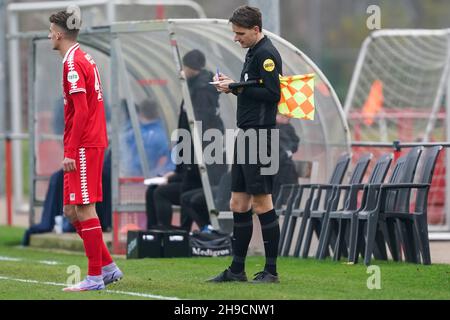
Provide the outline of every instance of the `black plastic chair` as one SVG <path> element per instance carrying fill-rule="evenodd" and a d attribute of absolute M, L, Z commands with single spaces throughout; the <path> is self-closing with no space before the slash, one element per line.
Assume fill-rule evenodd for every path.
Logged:
<path fill-rule="evenodd" d="M 294 256 L 298 256 L 302 238 L 300 236 L 304 233 L 309 212 L 316 191 L 320 194 L 324 191 L 326 191 L 325 196 L 325 202 L 332 198 L 332 188 L 329 188 L 330 185 L 336 185 L 341 183 L 349 164 L 351 158 L 351 154 L 342 154 L 339 158 L 333 171 L 328 184 L 323 185 L 321 184 L 303 184 L 299 185 L 294 198 L 293 197 L 292 209 L 289 215 L 285 217 L 282 227 L 280 235 L 279 253 L 284 256 L 288 256 L 292 241 L 295 228 L 299 217 L 303 217 L 300 227 L 299 236 Z M 309 190 L 309 194 L 305 204 L 304 208 L 300 208 L 304 194 L 306 194 L 305 190 Z"/>
<path fill-rule="evenodd" d="M 358 212 L 363 211 L 368 209 L 368 204 L 373 204 L 376 200 L 379 194 L 379 189 L 382 184 L 374 184 L 376 183 L 367 186 L 367 194 L 363 199 L 365 200 L 360 210 L 357 211 L 355 215 L 351 217 L 350 239 L 349 252 L 349 257 L 348 262 L 357 263 L 359 254 L 364 256 L 365 248 L 365 242 L 363 239 L 363 229 L 358 228 L 359 224 L 358 217 Z M 399 180 L 404 169 L 407 157 L 405 156 L 398 159 L 392 171 L 392 173 L 388 182 L 390 183 Z M 394 260 L 397 261 L 400 259 L 399 254 L 399 245 L 395 241 L 391 242 L 392 237 L 388 236 L 396 231 L 390 229 L 385 226 L 385 234 Z M 387 260 L 387 255 L 384 245 L 385 238 L 379 239 L 382 237 L 381 230 L 377 230 L 376 240 L 379 246 L 379 250 L 382 250 L 381 255 L 383 256 L 379 259 Z"/>
<path fill-rule="evenodd" d="M 397 224 L 402 232 L 402 244 L 405 251 L 405 257 L 408 262 L 418 263 L 421 259 L 423 264 L 431 264 L 431 259 L 429 246 L 427 216 L 428 195 L 432 179 L 436 161 L 443 146 L 435 146 L 426 150 L 422 156 L 423 162 L 419 178 L 417 183 L 408 183 L 390 184 L 382 185 L 379 199 L 374 216 L 378 216 L 379 221 L 390 221 Z M 416 189 L 414 211 L 410 212 L 411 191 Z M 392 192 L 403 193 L 393 203 L 393 199 L 389 197 Z M 371 228 L 374 220 L 369 220 L 367 228 Z M 370 254 L 370 247 L 369 250 L 366 254 Z"/>
<path fill-rule="evenodd" d="M 379 223 L 380 212 L 385 209 L 388 211 L 398 208 L 405 208 L 409 198 L 410 190 L 390 190 L 383 191 L 384 195 L 382 198 L 380 194 L 384 188 L 383 184 L 379 185 L 373 184 L 369 186 L 369 194 L 367 199 L 365 208 L 357 213 L 357 222 L 352 231 L 356 233 L 356 245 L 352 249 L 358 248 L 358 241 L 361 245 L 365 240 L 364 263 L 369 266 L 374 251 L 375 241 L 378 232 L 381 238 L 382 231 L 385 230 L 385 237 L 393 257 L 398 256 L 398 251 L 397 238 L 395 232 L 395 225 L 392 223 Z M 415 147 L 403 158 L 399 159 L 399 164 L 397 164 L 388 185 L 392 185 L 402 183 L 412 183 L 420 156 L 424 147 Z M 385 251 L 385 247 L 381 241 L 379 248 Z M 354 262 L 358 259 L 356 252 L 353 252 Z M 363 233 L 362 224 L 368 224 L 366 229 Z M 401 230 L 398 235 L 403 238 Z M 381 206 L 381 201 L 383 197 L 383 206 Z"/>
<path fill-rule="evenodd" d="M 342 253 L 343 248 L 348 248 L 345 245 L 345 236 L 351 220 L 356 218 L 356 214 L 364 205 L 364 201 L 367 194 L 367 188 L 368 184 L 378 184 L 383 183 L 388 171 L 394 155 L 390 152 L 379 157 L 374 166 L 366 184 L 355 183 L 346 185 L 341 185 L 337 187 L 333 200 L 334 204 L 330 207 L 337 207 L 341 198 L 342 191 L 346 191 L 344 198 L 346 200 L 343 207 L 338 210 L 332 210 L 326 214 L 326 218 L 323 223 L 323 231 L 319 240 L 319 246 L 316 254 L 316 258 L 321 259 L 325 258 L 327 248 L 330 246 L 330 239 L 333 225 L 338 224 L 335 227 L 336 238 L 333 253 L 334 260 L 339 260 Z M 363 191 L 361 208 L 358 208 L 358 193 Z"/>
<path fill-rule="evenodd" d="M 274 208 L 278 216 L 286 215 L 286 211 L 289 205 L 292 201 L 291 200 L 293 194 L 298 186 L 297 184 L 283 184 L 285 185 L 281 185 L 280 190 L 276 199 L 274 203 Z"/>
<path fill-rule="evenodd" d="M 327 214 L 331 209 L 335 210 L 338 204 L 333 201 L 335 197 L 336 191 L 339 185 L 327 185 L 329 186 L 322 185 L 322 189 L 331 188 L 332 190 L 332 195 L 329 201 L 324 201 L 322 208 L 320 208 L 320 193 L 317 197 L 314 202 L 309 214 L 309 219 L 304 241 L 304 245 L 302 253 L 302 257 L 304 258 L 308 257 L 310 246 L 314 230 L 319 239 L 321 235 L 322 223 Z M 370 152 L 360 157 L 354 167 L 353 172 L 348 182 L 350 185 L 361 183 L 370 162 L 373 156 Z M 344 198 L 347 202 L 349 193 L 347 191 Z M 298 237 L 303 236 L 301 233 Z"/>
<path fill-rule="evenodd" d="M 274 206 L 276 212 L 279 217 L 283 216 L 284 218 L 281 228 L 280 235 L 285 234 L 287 226 L 292 210 L 294 202 L 294 198 L 296 197 L 298 190 L 300 186 L 297 184 L 286 184 L 281 186 L 280 191 L 276 200 Z M 278 251 L 281 252 L 282 242 L 280 237 L 279 246 Z"/>

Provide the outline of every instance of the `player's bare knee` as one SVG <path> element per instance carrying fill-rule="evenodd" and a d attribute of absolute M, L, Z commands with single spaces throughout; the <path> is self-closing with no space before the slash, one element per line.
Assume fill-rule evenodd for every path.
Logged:
<path fill-rule="evenodd" d="M 74 222 L 72 221 L 77 220 L 77 216 L 75 208 L 75 206 L 71 205 L 65 205 L 63 209 L 64 216 L 68 218 L 70 222 Z"/>
<path fill-rule="evenodd" d="M 84 221 L 93 218 L 98 218 L 95 208 L 95 204 L 87 204 L 85 205 L 77 205 L 76 208 L 76 214 L 78 218 L 80 221 Z"/>

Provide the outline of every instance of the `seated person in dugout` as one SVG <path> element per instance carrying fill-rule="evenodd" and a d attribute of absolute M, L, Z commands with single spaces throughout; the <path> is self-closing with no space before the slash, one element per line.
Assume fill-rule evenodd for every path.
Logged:
<path fill-rule="evenodd" d="M 196 223 L 199 228 L 200 232 L 206 233 L 210 233 L 214 231 L 214 229 L 211 224 L 210 217 L 203 188 L 199 188 L 184 192 L 181 195 L 181 205 L 182 215 L 187 215 Z M 231 173 L 228 171 L 221 176 L 221 172 L 216 169 L 214 175 L 213 170 L 208 170 L 210 181 L 215 184 L 211 184 L 211 190 L 216 210 L 223 211 L 229 211 L 229 201 L 231 197 Z"/>
<path fill-rule="evenodd" d="M 137 106 L 137 111 L 140 130 L 151 177 L 161 175 L 174 170 L 174 166 L 170 159 L 170 143 L 166 128 L 164 123 L 160 117 L 158 111 L 159 107 L 155 99 L 147 98 Z M 120 160 L 121 176 L 144 176 L 133 127 L 126 108 L 125 111 L 125 125 L 123 130 L 120 135 Z M 127 105 L 123 103 L 125 109 Z"/>
<path fill-rule="evenodd" d="M 196 189 L 202 188 L 201 180 L 198 167 L 194 162 L 193 144 L 191 144 L 191 158 L 189 163 L 181 163 L 177 165 L 175 171 L 165 175 L 167 182 L 161 185 L 152 185 L 147 189 L 146 196 L 146 205 L 148 228 L 159 227 L 172 227 L 172 205 L 181 205 L 181 195 L 186 192 Z M 209 84 L 215 74 L 205 69 L 206 60 L 204 54 L 198 50 L 191 50 L 183 56 L 183 69 L 188 85 L 196 121 L 201 121 L 203 131 L 214 128 L 224 132 L 224 126 L 219 114 L 219 95 L 215 88 Z M 188 120 L 183 101 L 181 105 L 178 124 L 178 128 L 190 131 Z M 188 231 L 191 230 L 193 219 L 182 207 L 181 214 L 181 228 Z M 218 176 L 213 174 L 211 177 Z"/>

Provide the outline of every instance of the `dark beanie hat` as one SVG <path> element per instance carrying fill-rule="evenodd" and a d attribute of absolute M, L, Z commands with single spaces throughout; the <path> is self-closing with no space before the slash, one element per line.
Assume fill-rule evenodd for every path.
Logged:
<path fill-rule="evenodd" d="M 204 54 L 200 51 L 196 49 L 190 51 L 184 55 L 183 60 L 183 64 L 188 67 L 195 70 L 200 70 L 204 68 L 205 66 L 205 58 Z"/>

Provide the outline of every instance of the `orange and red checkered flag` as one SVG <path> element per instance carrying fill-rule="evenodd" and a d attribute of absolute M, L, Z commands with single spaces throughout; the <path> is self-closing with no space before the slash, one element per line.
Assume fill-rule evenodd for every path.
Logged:
<path fill-rule="evenodd" d="M 315 109 L 314 100 L 314 73 L 309 74 L 288 76 L 279 76 L 280 80 L 281 96 L 278 106 L 278 111 L 279 113 L 291 118 L 295 118 L 307 120 L 314 120 Z"/>

